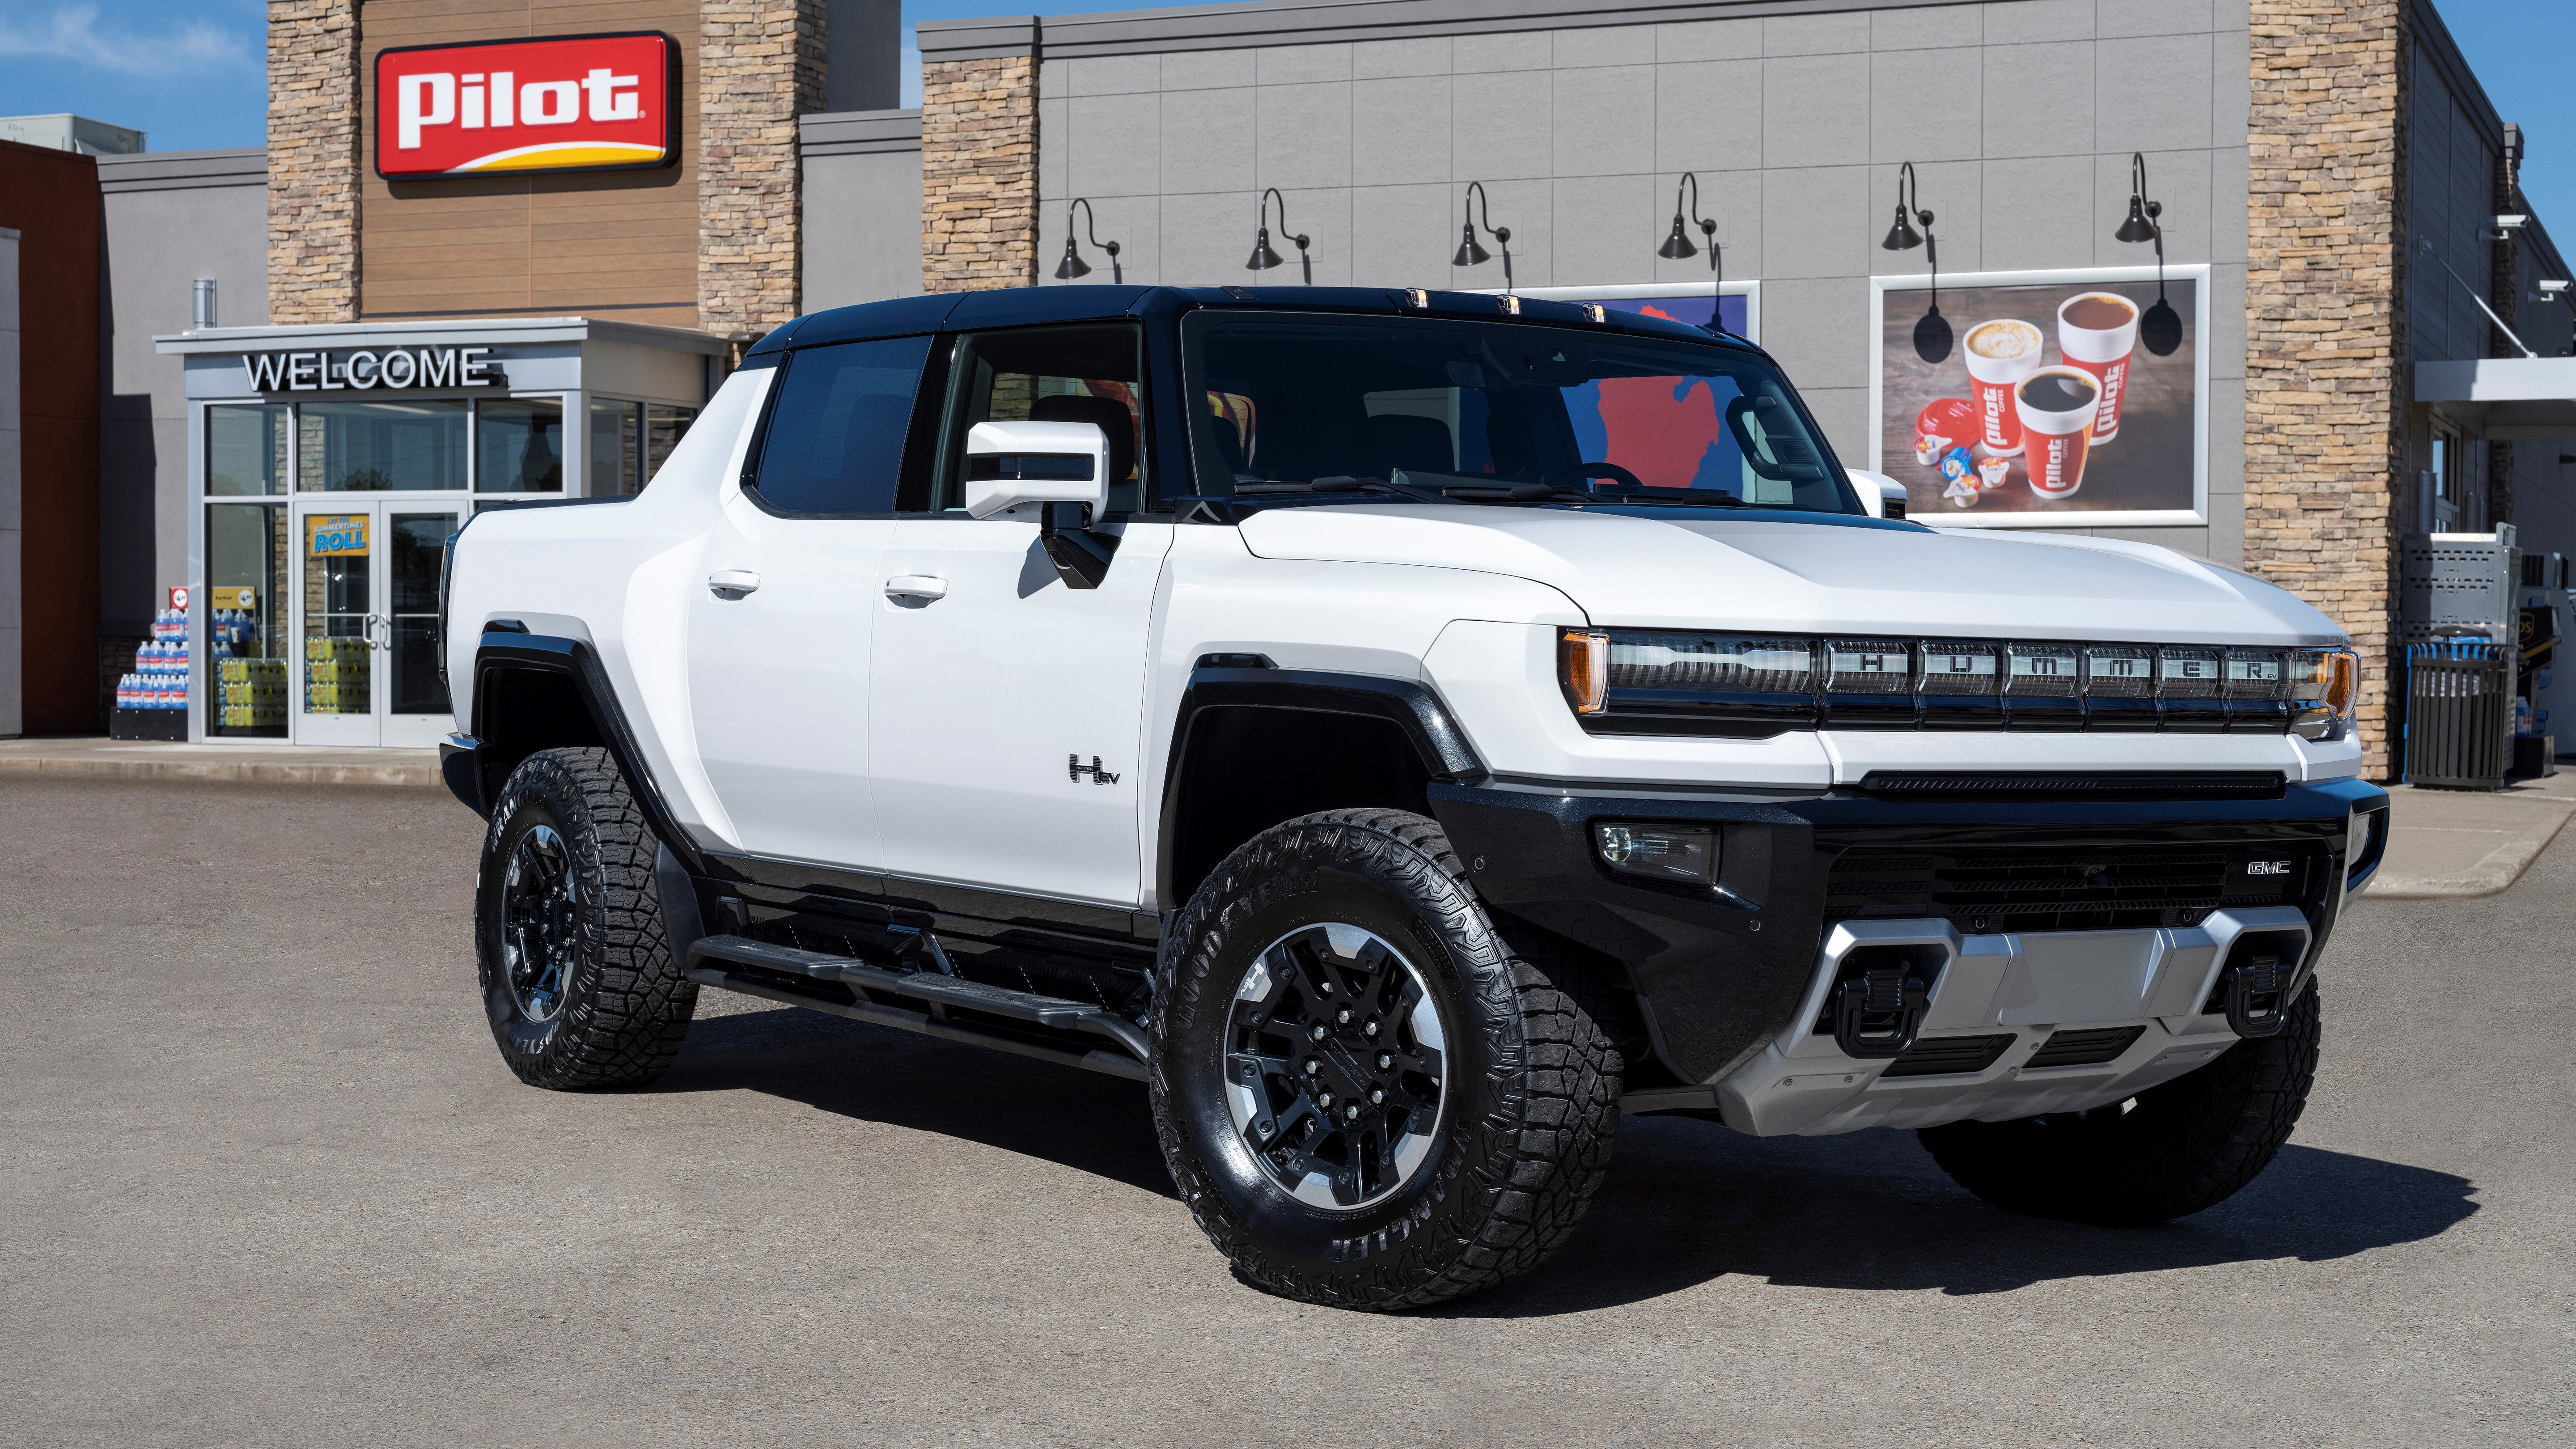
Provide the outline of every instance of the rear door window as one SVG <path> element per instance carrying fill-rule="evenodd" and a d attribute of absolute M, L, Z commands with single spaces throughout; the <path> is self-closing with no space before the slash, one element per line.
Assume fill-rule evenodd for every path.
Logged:
<path fill-rule="evenodd" d="M 932 339 L 919 336 L 841 344 L 793 351 L 787 359 L 752 485 L 756 497 L 775 512 L 808 516 L 842 516 L 891 513 L 922 366 Z"/>

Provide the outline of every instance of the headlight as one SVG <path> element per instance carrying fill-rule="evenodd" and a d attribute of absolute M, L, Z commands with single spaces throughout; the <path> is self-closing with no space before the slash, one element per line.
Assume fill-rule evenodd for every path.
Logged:
<path fill-rule="evenodd" d="M 1601 714 L 1607 709 L 1608 689 L 1609 638 L 1605 631 L 1567 630 L 1561 632 L 1559 652 L 1559 677 L 1568 701 L 1578 716 Z"/>
<path fill-rule="evenodd" d="M 1670 825 L 1647 822 L 1595 822 L 1593 828 L 1600 857 L 1612 870 L 1633 875 L 1703 885 L 1716 884 L 1720 852 L 1714 827 Z"/>
<path fill-rule="evenodd" d="M 2346 738 L 2353 729 L 2358 697 L 2358 656 L 2350 649 L 2324 650 L 2301 649 L 2289 652 L 2291 732 L 2311 741 L 2326 742 Z"/>

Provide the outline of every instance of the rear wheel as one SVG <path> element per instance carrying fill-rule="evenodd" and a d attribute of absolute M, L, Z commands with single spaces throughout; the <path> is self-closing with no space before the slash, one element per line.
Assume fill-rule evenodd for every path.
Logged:
<path fill-rule="evenodd" d="M 1371 1310 L 1420 1307 L 1490 1287 L 1535 1266 L 1571 1233 L 1605 1169 L 1617 1116 L 1621 1063 L 1582 970 L 1525 941 L 1515 950 L 1475 900 L 1437 823 L 1392 810 L 1340 810 L 1276 826 L 1235 852 L 1202 885 L 1165 944 L 1153 1009 L 1152 1097 L 1165 1157 L 1199 1224 L 1246 1278 L 1292 1299 Z"/>
<path fill-rule="evenodd" d="M 2018 1213 L 2103 1225 L 2144 1225 L 2198 1212 L 2232 1196 L 2260 1173 L 2290 1136 L 2312 1085 L 2321 1039 L 2318 991 L 2311 980 L 2277 1036 L 2241 1041 L 2212 1064 L 2103 1108 L 1995 1123 L 1961 1122 L 1920 1130 L 1918 1139 L 1958 1184 L 1996 1206 Z"/>
<path fill-rule="evenodd" d="M 694 1011 L 697 990 L 672 955 L 654 866 L 658 847 L 614 762 L 602 748 L 543 750 L 514 769 L 492 815 L 478 878 L 476 931 L 479 975 L 487 1016 L 505 1060 L 524 1082 L 556 1089 L 627 1087 L 651 1082 L 673 1061 Z"/>

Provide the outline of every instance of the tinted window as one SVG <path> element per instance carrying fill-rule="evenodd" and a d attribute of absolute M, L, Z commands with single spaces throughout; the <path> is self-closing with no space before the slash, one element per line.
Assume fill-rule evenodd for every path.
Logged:
<path fill-rule="evenodd" d="M 1217 318 L 1186 332 L 1194 397 L 1202 398 L 1196 468 L 1204 491 L 1252 493 L 1336 475 L 1385 479 L 1444 490 L 1549 484 L 1601 493 L 1703 494 L 1728 504 L 1858 513 L 1781 377 L 1758 356 L 1711 345 L 1511 324 Z"/>
<path fill-rule="evenodd" d="M 762 448 L 754 486 L 763 500 L 779 511 L 804 514 L 858 514 L 891 512 L 916 386 L 930 342 L 926 336 L 825 346 L 793 352 L 786 361 L 778 398 Z"/>
<path fill-rule="evenodd" d="M 953 396 L 950 447 L 938 509 L 962 509 L 964 435 L 976 423 L 988 421 L 1089 422 L 1102 429 L 1110 450 L 1105 512 L 1124 513 L 1140 507 L 1142 471 L 1139 446 L 1139 332 L 1132 325 L 1064 326 L 974 334 L 959 339 L 951 370 Z"/>

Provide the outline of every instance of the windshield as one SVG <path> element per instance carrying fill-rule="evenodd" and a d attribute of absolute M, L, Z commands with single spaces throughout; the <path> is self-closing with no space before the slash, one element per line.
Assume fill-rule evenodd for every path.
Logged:
<path fill-rule="evenodd" d="M 1862 513 L 1781 376 L 1763 359 L 1727 348 L 1506 323 L 1200 315 L 1185 332 L 1192 396 L 1202 399 L 1193 450 L 1200 493 L 1215 495 L 1346 489 L 1363 479 L 1473 501 L 1568 502 L 1585 493 L 1651 502 Z"/>

